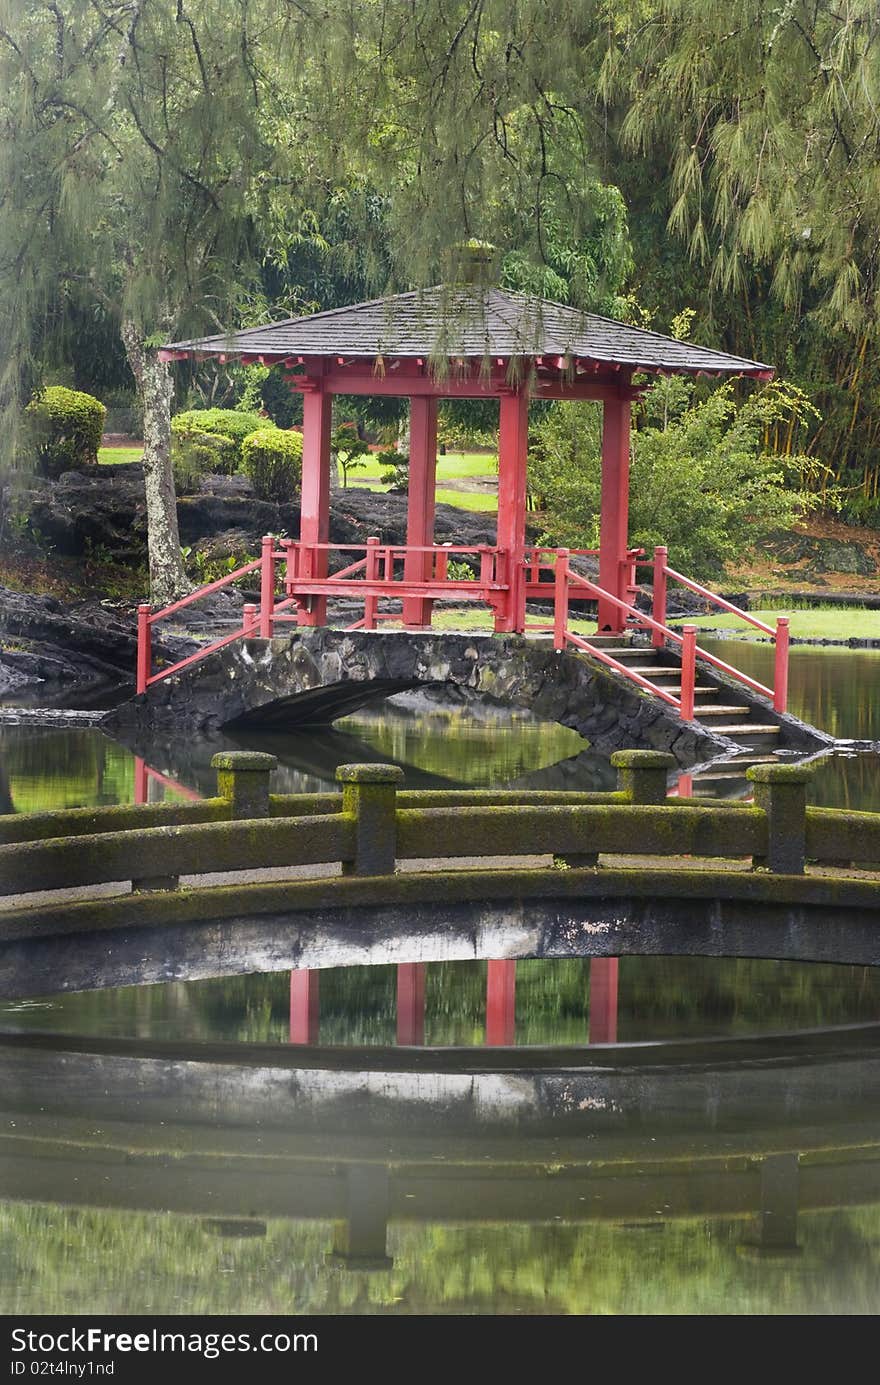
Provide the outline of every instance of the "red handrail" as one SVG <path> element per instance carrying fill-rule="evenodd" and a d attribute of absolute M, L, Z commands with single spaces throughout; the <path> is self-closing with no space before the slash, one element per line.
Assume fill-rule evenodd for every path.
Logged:
<path fill-rule="evenodd" d="M 138 606 L 137 693 L 244 637 L 272 638 L 275 621 L 295 620 L 300 598 L 333 596 L 345 588 L 364 600 L 364 618 L 348 628 L 374 629 L 378 621 L 392 617 L 378 610 L 379 598 L 429 597 L 452 592 L 460 600 L 484 602 L 498 611 L 499 594 L 510 590 L 509 553 L 495 545 L 388 545 L 371 536 L 365 544 L 305 544 L 283 539 L 281 549 L 273 536 L 263 537 L 260 557 L 154 613 L 148 605 Z M 571 643 L 678 709 L 684 718 L 692 720 L 694 708 L 695 659 L 701 658 L 772 701 L 777 711 L 785 711 L 787 692 L 788 619 L 780 616 L 776 631 L 667 566 L 665 547 L 654 550 L 654 614 L 650 616 L 570 568 L 571 556 L 595 556 L 598 550 L 533 548 L 525 549 L 522 566 L 532 575 L 525 588 L 530 591 L 540 568 L 554 570 L 554 626 L 554 640 L 557 650 Z M 685 625 L 681 633 L 665 625 L 666 582 L 669 577 L 770 634 L 776 640 L 776 674 L 774 691 L 696 645 L 696 627 Z M 652 643 L 660 649 L 671 640 L 682 647 L 681 697 L 677 698 L 568 629 L 569 607 L 574 587 L 623 611 L 629 623 L 652 632 Z M 241 627 L 154 674 L 151 665 L 151 629 L 158 621 L 258 570 L 260 574 L 260 606 L 245 606 Z M 435 555 L 433 574 L 416 581 L 397 581 L 394 565 L 411 553 Z M 314 575 L 310 554 L 333 551 L 364 554 L 333 574 Z M 457 555 L 480 555 L 479 573 L 469 580 L 448 578 L 449 557 Z M 288 595 L 278 602 L 275 598 L 276 563 L 286 564 L 285 584 Z M 632 565 L 643 550 L 632 549 L 624 561 Z"/>
<path fill-rule="evenodd" d="M 562 548 L 557 555 L 554 586 L 554 643 L 557 650 L 563 650 L 570 643 L 621 673 L 638 686 L 672 705 L 685 720 L 694 720 L 695 661 L 696 651 L 696 626 L 685 626 L 683 635 L 678 635 L 601 588 L 590 580 L 569 571 L 569 552 Z M 571 585 L 586 587 L 594 595 L 603 597 L 619 609 L 636 616 L 650 628 L 656 628 L 666 636 L 682 643 L 681 691 L 678 699 L 667 690 L 645 678 L 595 645 L 570 631 L 567 627 Z"/>
<path fill-rule="evenodd" d="M 778 616 L 775 630 L 746 611 L 668 566 L 668 548 L 659 545 L 655 550 L 653 563 L 654 577 L 653 613 L 656 620 L 665 624 L 667 603 L 667 580 L 672 579 L 721 609 L 740 618 L 770 637 L 775 646 L 774 667 L 774 687 L 770 689 L 704 651 L 700 651 L 701 656 L 717 667 L 771 700 L 775 711 L 784 714 L 787 708 L 790 634 L 790 622 L 788 617 Z M 656 634 L 652 642 L 658 646 Z"/>

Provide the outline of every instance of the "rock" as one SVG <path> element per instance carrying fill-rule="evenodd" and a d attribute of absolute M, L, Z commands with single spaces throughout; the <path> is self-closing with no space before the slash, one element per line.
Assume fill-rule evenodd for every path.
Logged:
<path fill-rule="evenodd" d="M 818 537 L 807 534 L 781 532 L 771 536 L 760 546 L 786 564 L 806 563 L 805 575 L 835 573 L 864 576 L 870 576 L 876 572 L 877 566 L 869 551 L 861 544 L 853 540 L 834 537 Z"/>
<path fill-rule="evenodd" d="M 816 571 L 824 574 L 830 572 L 864 576 L 874 575 L 877 570 L 876 562 L 863 546 L 854 542 L 846 542 L 835 539 L 816 540 L 817 546 L 821 545 L 814 567 Z"/>
<path fill-rule="evenodd" d="M 89 553 L 124 563 L 144 563 L 146 552 L 146 515 L 142 464 L 131 463 L 101 468 L 96 472 L 67 472 L 55 481 L 32 477 L 21 499 L 21 510 L 28 515 L 30 529 L 41 543 L 68 557 Z M 192 549 L 203 550 L 212 558 L 258 552 L 262 535 L 297 536 L 301 515 L 298 500 L 283 506 L 257 499 L 247 476 L 216 476 L 203 477 L 198 494 L 178 498 L 178 514 L 181 542 Z M 407 536 L 407 496 L 351 488 L 331 493 L 330 539 L 338 544 L 361 544 L 372 534 L 389 543 L 402 544 Z M 442 504 L 437 506 L 435 530 L 437 541 L 459 544 L 492 544 L 495 539 L 495 517 Z"/>
<path fill-rule="evenodd" d="M 116 686 L 133 681 L 136 657 L 136 618 L 133 610 L 114 608 L 96 601 L 77 602 L 66 607 L 53 597 L 25 594 L 0 587 L 0 661 L 10 677 L 10 670 L 19 675 L 17 689 L 37 682 L 81 687 Z M 184 657 L 198 646 L 186 635 L 167 633 L 157 626 L 153 647 L 158 656 L 172 662 Z M 9 640 L 14 641 L 12 649 L 4 647 Z"/>

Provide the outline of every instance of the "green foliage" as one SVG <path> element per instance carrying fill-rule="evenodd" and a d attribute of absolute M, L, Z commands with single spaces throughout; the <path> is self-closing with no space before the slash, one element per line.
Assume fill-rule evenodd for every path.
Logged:
<path fill-rule="evenodd" d="M 246 565 L 255 559 L 257 555 L 246 551 L 231 553 L 221 557 L 213 557 L 206 550 L 187 547 L 183 552 L 187 572 L 196 579 L 199 586 L 206 585 L 227 576 L 238 568 Z M 230 590 L 242 586 L 246 589 L 252 585 L 252 580 L 246 576 L 231 584 Z"/>
<path fill-rule="evenodd" d="M 725 563 L 774 531 L 788 527 L 816 501 L 807 489 L 820 465 L 809 457 L 780 455 L 767 445 L 776 425 L 804 419 L 814 410 L 799 390 L 782 382 L 770 384 L 739 401 L 730 382 L 717 387 L 700 400 L 693 384 L 678 380 L 673 400 L 664 381 L 646 391 L 639 427 L 632 436 L 630 541 L 649 550 L 662 542 L 669 546 L 672 565 L 702 579 L 720 576 Z M 574 547 L 597 546 L 601 479 L 601 426 L 598 408 L 564 402 L 550 408 L 536 427 L 530 447 L 530 485 L 544 514 L 548 540 Z"/>
<path fill-rule="evenodd" d="M 242 458 L 242 445 L 246 437 L 255 431 L 275 428 L 274 424 L 260 417 L 259 413 L 233 409 L 212 408 L 201 410 L 192 410 L 180 413 L 173 418 L 171 425 L 173 440 L 192 434 L 221 436 L 233 442 L 234 463 L 227 469 L 236 470 Z"/>
<path fill-rule="evenodd" d="M 272 422 L 282 429 L 289 429 L 295 425 L 302 425 L 303 409 L 302 396 L 299 392 L 292 390 L 279 369 L 269 369 L 261 387 L 261 406 Z"/>
<path fill-rule="evenodd" d="M 237 470 L 239 462 L 239 450 L 232 438 L 216 433 L 192 430 L 177 430 L 172 432 L 172 463 L 176 492 L 181 495 L 196 492 L 203 477 L 213 474 L 230 474 Z"/>
<path fill-rule="evenodd" d="M 91 395 L 59 386 L 51 386 L 44 389 L 26 408 L 26 452 L 45 476 L 55 477 L 66 471 L 97 464 L 97 454 L 100 447 L 106 411 L 103 404 Z"/>
<path fill-rule="evenodd" d="M 281 430 L 273 426 L 261 428 L 249 434 L 242 443 L 242 467 L 251 480 L 257 498 L 281 504 L 289 501 L 299 488 L 302 470 L 303 441 L 301 433 Z"/>
<path fill-rule="evenodd" d="M 409 456 L 394 449 L 389 449 L 379 452 L 376 456 L 376 460 L 383 469 L 380 474 L 381 481 L 393 492 L 404 494 L 408 492 L 409 480 Z"/>
<path fill-rule="evenodd" d="M 332 456 L 343 472 L 343 487 L 347 486 L 348 474 L 350 470 L 363 467 L 370 450 L 368 443 L 359 437 L 354 423 L 348 422 L 339 425 L 331 435 L 330 447 Z"/>
<path fill-rule="evenodd" d="M 496 400 L 465 399 L 441 401 L 438 412 L 438 441 L 441 448 L 465 451 L 471 448 L 485 446 L 493 448 L 497 446 L 498 415 L 498 404 Z"/>
<path fill-rule="evenodd" d="M 449 559 L 447 566 L 447 574 L 450 580 L 459 581 L 472 581 L 476 580 L 476 574 L 470 563 L 461 560 Z"/>

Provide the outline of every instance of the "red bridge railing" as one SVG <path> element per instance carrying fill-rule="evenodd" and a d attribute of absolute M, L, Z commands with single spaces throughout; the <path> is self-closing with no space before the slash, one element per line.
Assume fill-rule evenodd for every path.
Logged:
<path fill-rule="evenodd" d="M 727 663 L 706 651 L 700 651 L 700 656 L 723 672 L 745 683 L 761 695 L 769 698 L 777 712 L 783 713 L 787 710 L 790 631 L 789 617 L 778 616 L 775 629 L 696 582 L 668 566 L 668 548 L 659 545 L 654 552 L 653 567 L 653 599 L 652 614 L 655 621 L 664 625 L 666 620 L 668 581 L 676 582 L 716 607 L 739 618 L 768 636 L 775 644 L 774 684 L 772 689 L 750 679 Z M 657 645 L 656 633 L 651 640 Z"/>
<path fill-rule="evenodd" d="M 443 598 L 486 605 L 498 616 L 504 613 L 516 583 L 523 584 L 526 598 L 553 601 L 553 623 L 528 628 L 552 630 L 557 650 L 572 644 L 669 704 L 686 719 L 693 719 L 695 664 L 697 656 L 771 701 L 777 711 L 785 712 L 787 694 L 788 620 L 781 616 L 775 630 L 668 567 L 665 547 L 654 551 L 654 604 L 651 616 L 571 569 L 572 557 L 598 556 L 598 550 L 526 548 L 521 569 L 512 566 L 510 552 L 493 545 L 446 545 L 417 546 L 386 544 L 372 536 L 363 545 L 309 544 L 264 537 L 260 557 L 157 612 L 142 604 L 138 609 L 137 693 L 141 692 L 232 643 L 246 637 L 272 638 L 278 622 L 297 622 L 301 609 L 308 609 L 315 598 L 348 596 L 363 601 L 364 616 L 346 628 L 374 630 L 381 620 L 400 620 L 400 610 L 380 611 L 379 602 L 412 598 L 425 600 L 429 624 L 431 599 Z M 685 625 L 680 632 L 666 625 L 667 581 L 676 580 L 705 599 L 738 616 L 772 637 L 776 644 L 776 679 L 772 690 L 696 645 L 696 626 Z M 241 625 L 181 660 L 152 672 L 152 626 L 205 597 L 259 572 L 260 603 L 244 605 Z M 681 646 L 682 678 L 679 698 L 570 629 L 570 604 L 576 600 L 602 601 L 620 612 L 628 629 L 650 630 L 655 648 L 670 643 Z M 621 563 L 622 590 L 634 598 L 636 568 L 644 550 L 632 548 Z M 342 566 L 329 573 L 330 553 L 342 555 Z M 462 566 L 449 575 L 453 562 Z"/>
<path fill-rule="evenodd" d="M 776 673 L 775 688 L 771 689 L 697 645 L 697 626 L 685 623 L 680 632 L 669 627 L 659 615 L 665 616 L 666 591 L 654 589 L 654 612 L 651 616 L 607 592 L 588 579 L 571 571 L 568 550 L 557 550 L 554 566 L 554 646 L 560 650 L 572 644 L 674 707 L 684 720 L 693 720 L 697 656 L 772 702 L 776 711 L 785 712 L 787 699 L 788 619 L 781 617 L 776 635 L 768 626 L 664 566 L 664 572 L 735 613 L 743 616 L 776 639 Z M 628 628 L 650 630 L 654 647 L 661 648 L 668 642 L 679 645 L 681 652 L 681 684 L 679 697 L 636 672 L 601 648 L 571 631 L 569 608 L 573 592 L 587 592 L 597 599 L 601 597 L 625 615 Z"/>

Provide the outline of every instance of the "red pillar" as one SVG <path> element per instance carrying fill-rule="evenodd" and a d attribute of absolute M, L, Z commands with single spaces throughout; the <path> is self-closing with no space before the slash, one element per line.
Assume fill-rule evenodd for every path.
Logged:
<path fill-rule="evenodd" d="M 506 960 L 488 961 L 487 980 L 486 1027 L 485 1041 L 487 1046 L 512 1046 L 515 1042 L 515 997 L 516 961 Z"/>
<path fill-rule="evenodd" d="M 292 970 L 290 977 L 289 1037 L 292 1044 L 311 1044 L 317 1042 L 319 1029 L 319 972 L 315 970 Z"/>
<path fill-rule="evenodd" d="M 525 625 L 525 585 L 523 563 L 525 542 L 528 411 L 528 391 L 524 389 L 500 396 L 497 546 L 506 552 L 506 579 L 509 589 L 504 605 L 496 614 L 495 629 L 500 632 L 523 632 Z"/>
<path fill-rule="evenodd" d="M 628 580 L 625 562 L 628 543 L 629 467 L 631 406 L 629 397 L 609 396 L 604 402 L 602 448 L 599 583 L 604 590 L 621 599 L 625 599 Z M 598 631 L 620 632 L 625 622 L 624 614 L 610 603 L 599 599 Z"/>
<path fill-rule="evenodd" d="M 304 577 L 321 577 L 327 574 L 327 552 L 309 552 L 309 544 L 327 543 L 329 536 L 331 397 L 316 380 L 315 388 L 303 392 L 303 442 L 300 541 L 303 546 L 299 574 Z M 306 626 L 326 625 L 327 598 L 314 596 L 302 599 L 298 613 L 298 624 Z"/>
<path fill-rule="evenodd" d="M 437 398 L 416 395 L 410 399 L 410 442 L 407 517 L 407 545 L 422 546 L 434 545 L 434 529 L 437 441 Z M 431 626 L 432 602 L 428 598 L 410 597 L 403 601 L 403 617 L 405 626 Z M 404 576 L 407 581 L 427 581 L 432 577 L 433 554 L 407 554 L 404 563 Z"/>
<path fill-rule="evenodd" d="M 619 958 L 592 958 L 590 965 L 589 1043 L 615 1043 L 617 1039 L 618 995 L 618 980 Z"/>
<path fill-rule="evenodd" d="M 426 963 L 411 963 L 397 965 L 397 1044 L 402 1045 L 420 1045 L 424 1044 L 425 1026 L 425 991 Z"/>

